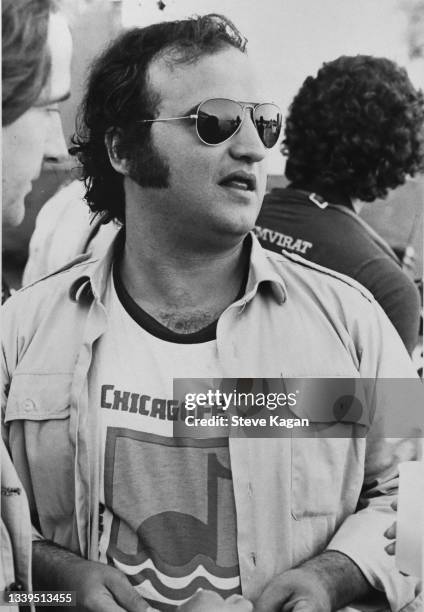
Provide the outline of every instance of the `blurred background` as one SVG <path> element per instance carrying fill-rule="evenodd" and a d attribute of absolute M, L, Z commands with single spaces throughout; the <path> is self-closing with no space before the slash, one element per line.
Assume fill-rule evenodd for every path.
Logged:
<path fill-rule="evenodd" d="M 72 71 L 72 96 L 61 108 L 65 135 L 69 141 L 73 133 L 76 114 L 81 98 L 88 67 L 92 59 L 121 29 L 136 25 L 144 26 L 157 21 L 178 19 L 188 15 L 212 12 L 222 13 L 232 19 L 249 41 L 249 54 L 262 78 L 266 96 L 280 105 L 285 113 L 291 100 L 307 75 L 316 73 L 321 64 L 344 54 L 369 54 L 388 57 L 406 68 L 414 84 L 424 88 L 424 0 L 342 0 L 199 0 L 62 0 L 60 4 L 68 17 L 73 36 L 74 52 Z M 413 276 L 423 278 L 423 213 L 424 181 L 421 177 L 412 179 L 404 186 L 394 191 L 386 201 L 365 206 L 361 215 L 398 251 L 409 249 L 412 258 Z M 6 277 L 12 287 L 18 287 L 37 213 L 44 202 L 61 186 L 79 175 L 75 163 L 70 157 L 64 164 L 46 166 L 27 199 L 26 215 L 22 226 L 3 233 L 3 265 Z M 268 187 L 284 185 L 284 159 L 276 147 L 269 157 Z"/>

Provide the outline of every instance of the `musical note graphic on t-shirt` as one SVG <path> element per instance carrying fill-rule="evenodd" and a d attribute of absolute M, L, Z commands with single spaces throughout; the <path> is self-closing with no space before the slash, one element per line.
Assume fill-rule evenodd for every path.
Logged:
<path fill-rule="evenodd" d="M 105 505 L 113 514 L 107 553 L 109 560 L 125 571 L 134 585 L 148 580 L 157 592 L 170 599 L 177 600 L 192 595 L 199 586 L 216 590 L 226 596 L 239 590 L 239 575 L 236 542 L 236 524 L 231 472 L 229 468 L 228 439 L 222 438 L 198 440 L 169 438 L 121 428 L 108 428 L 105 456 Z"/>

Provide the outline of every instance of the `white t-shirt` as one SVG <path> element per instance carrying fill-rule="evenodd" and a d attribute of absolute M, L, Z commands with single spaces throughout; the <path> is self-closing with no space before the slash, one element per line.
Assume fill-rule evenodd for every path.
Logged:
<path fill-rule="evenodd" d="M 173 400 L 173 378 L 215 378 L 224 376 L 217 357 L 216 338 L 203 341 L 205 334 L 176 335 L 155 322 L 133 302 L 117 278 L 118 295 L 112 278 L 105 301 L 109 317 L 109 328 L 97 344 L 89 390 L 91 404 L 101 411 L 101 510 L 100 561 L 114 565 L 126 574 L 139 593 L 155 607 L 164 611 L 171 610 L 193 595 L 199 587 L 215 590 L 225 597 L 240 592 L 240 584 L 236 540 L 236 519 L 227 432 L 216 427 L 203 439 L 173 437 L 174 418 L 178 417 L 179 403 Z"/>

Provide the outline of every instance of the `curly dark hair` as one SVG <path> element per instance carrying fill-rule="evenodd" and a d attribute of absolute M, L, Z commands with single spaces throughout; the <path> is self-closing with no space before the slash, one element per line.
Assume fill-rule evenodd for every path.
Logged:
<path fill-rule="evenodd" d="M 405 70 L 388 59 L 362 55 L 341 57 L 323 65 L 315 77 L 309 76 L 304 82 L 291 104 L 286 122 L 282 152 L 287 155 L 286 176 L 295 185 L 312 185 L 326 189 L 334 189 L 346 196 L 369 202 L 386 196 L 390 188 L 394 188 L 404 183 L 407 175 L 413 175 L 423 169 L 423 138 L 424 104 L 422 92 L 413 87 Z"/>
<path fill-rule="evenodd" d="M 92 211 L 104 213 L 104 223 L 113 218 L 125 223 L 125 201 L 123 185 L 123 175 L 114 170 L 110 162 L 105 142 L 105 135 L 111 131 L 119 135 L 117 150 L 118 156 L 127 158 L 136 178 L 141 185 L 160 188 L 167 185 L 167 167 L 152 147 L 150 139 L 151 124 L 136 123 L 141 119 L 153 119 L 159 102 L 158 95 L 150 89 L 146 78 L 149 67 L 153 59 L 165 55 L 174 63 L 192 63 L 202 56 L 215 53 L 229 46 L 245 52 L 246 41 L 231 21 L 220 15 L 211 14 L 178 21 L 158 23 L 144 28 L 134 28 L 120 35 L 100 56 L 94 63 L 88 81 L 85 94 L 78 116 L 76 133 L 73 138 L 74 147 L 69 150 L 80 161 L 86 186 L 86 199 Z"/>
<path fill-rule="evenodd" d="M 47 43 L 49 15 L 56 5 L 50 0 L 3 0 L 2 5 L 2 125 L 6 126 L 11 124 L 27 111 L 37 99 L 47 80 L 50 70 L 50 55 Z"/>

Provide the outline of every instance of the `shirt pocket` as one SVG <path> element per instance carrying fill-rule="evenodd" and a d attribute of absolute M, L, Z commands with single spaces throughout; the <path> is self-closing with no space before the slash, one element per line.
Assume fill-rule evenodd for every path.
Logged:
<path fill-rule="evenodd" d="M 18 374 L 12 378 L 5 411 L 5 422 L 9 429 L 9 443 L 13 459 L 27 492 L 30 503 L 31 511 L 36 527 L 41 529 L 44 537 L 53 538 L 56 530 L 62 524 L 67 524 L 74 513 L 74 495 L 75 447 L 73 431 L 75 429 L 71 422 L 71 404 L 70 397 L 72 374 Z"/>
<path fill-rule="evenodd" d="M 366 442 L 362 439 L 352 439 L 346 430 L 346 438 L 292 438 L 291 456 L 291 510 L 293 518 L 297 520 L 308 517 L 331 516 L 354 512 L 358 502 L 363 478 L 363 450 Z"/>
<path fill-rule="evenodd" d="M 45 373 L 38 374 L 15 373 L 11 381 L 5 412 L 5 422 L 20 420 L 40 421 L 52 419 L 67 419 L 70 414 L 70 393 L 72 378 L 72 373 L 57 374 Z"/>
<path fill-rule="evenodd" d="M 370 418 L 363 381 L 355 378 L 330 378 L 304 379 L 299 387 L 301 401 L 291 408 L 296 416 L 308 419 L 309 425 L 299 437 L 293 436 L 291 450 L 291 510 L 293 518 L 328 516 L 344 516 L 355 511 L 359 498 L 364 476 L 365 437 L 370 425 Z"/>

